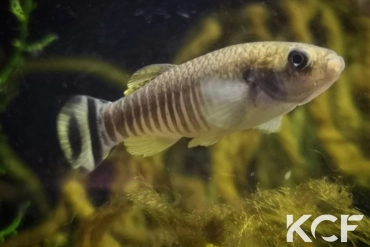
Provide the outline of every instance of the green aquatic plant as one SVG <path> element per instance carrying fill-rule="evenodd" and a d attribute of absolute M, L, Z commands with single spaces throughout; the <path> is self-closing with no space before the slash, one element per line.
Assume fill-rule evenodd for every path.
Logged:
<path fill-rule="evenodd" d="M 10 0 L 10 10 L 17 20 L 19 25 L 18 28 L 18 33 L 17 37 L 13 40 L 13 51 L 10 56 L 5 66 L 1 69 L 0 74 L 0 93 L 1 97 L 0 106 L 0 110 L 4 111 L 7 103 L 15 96 L 9 93 L 15 91 L 10 89 L 11 85 L 9 80 L 14 71 L 22 65 L 24 60 L 24 52 L 40 52 L 47 46 L 53 42 L 58 38 L 56 34 L 49 34 L 37 42 L 31 43 L 28 42 L 28 35 L 29 37 L 28 27 L 32 12 L 36 7 L 36 3 L 32 0 Z"/>
<path fill-rule="evenodd" d="M 30 204 L 30 202 L 26 202 L 22 204 L 17 215 L 13 221 L 5 228 L 4 229 L 0 229 L 0 243 L 5 241 L 3 240 L 8 236 L 14 236 L 17 232 L 17 230 L 22 221 L 23 218 L 26 211 Z"/>
<path fill-rule="evenodd" d="M 36 3 L 32 0 L 10 0 L 10 10 L 16 19 L 18 24 L 18 34 L 13 43 L 13 50 L 5 64 L 0 70 L 0 112 L 4 112 L 8 104 L 17 95 L 18 89 L 17 79 L 22 76 L 30 72 L 45 72 L 50 71 L 77 72 L 91 73 L 122 88 L 125 82 L 129 78 L 127 74 L 115 66 L 104 61 L 90 58 L 76 58 L 30 59 L 26 58 L 28 53 L 38 53 L 58 39 L 56 34 L 48 34 L 43 38 L 35 42 L 28 41 L 29 34 L 28 27 L 31 17 L 32 12 L 36 7 Z M 14 152 L 9 145 L 6 137 L 0 124 L 0 172 L 16 183 L 20 188 L 25 190 L 33 200 L 40 216 L 44 216 L 49 213 L 50 207 L 45 196 L 43 187 L 35 174 L 27 168 L 27 165 Z M 0 198 L 8 198 L 10 193 L 8 188 L 13 188 L 11 184 L 4 182 L 0 188 Z"/>
<path fill-rule="evenodd" d="M 10 0 L 10 12 L 14 15 L 18 22 L 18 36 L 12 41 L 13 51 L 5 65 L 0 71 L 0 95 L 6 96 L 1 98 L 0 103 L 0 110 L 4 112 L 6 105 L 5 103 L 10 101 L 14 96 L 10 91 L 11 84 L 10 80 L 12 75 L 24 74 L 30 72 L 79 72 L 90 73 L 107 81 L 112 83 L 117 86 L 124 87 L 129 75 L 117 67 L 105 61 L 99 60 L 95 58 L 67 57 L 47 59 L 26 60 L 23 56 L 27 53 L 39 53 L 58 39 L 58 35 L 54 34 L 48 34 L 36 42 L 30 42 L 28 39 L 29 34 L 28 27 L 33 10 L 38 6 L 33 0 Z"/>
<path fill-rule="evenodd" d="M 34 0 L 10 0 L 10 11 L 14 16 L 18 22 L 18 34 L 13 43 L 13 50 L 10 55 L 3 68 L 0 69 L 0 112 L 5 111 L 7 104 L 16 96 L 18 89 L 17 90 L 18 85 L 12 77 L 17 69 L 20 68 L 24 61 L 25 52 L 39 52 L 58 38 L 56 35 L 52 34 L 47 35 L 39 41 L 32 43 L 28 42 L 28 27 L 32 12 L 36 7 Z M 43 194 L 42 186 L 36 177 L 23 163 L 11 149 L 8 144 L 7 139 L 0 125 L 0 172 L 4 173 L 23 186 L 28 191 L 38 206 L 40 215 L 45 214 L 49 211 L 49 207 Z M 0 190 L 0 199 L 4 193 L 8 193 L 9 192 Z M 12 224 L 9 229 L 12 230 Z"/>

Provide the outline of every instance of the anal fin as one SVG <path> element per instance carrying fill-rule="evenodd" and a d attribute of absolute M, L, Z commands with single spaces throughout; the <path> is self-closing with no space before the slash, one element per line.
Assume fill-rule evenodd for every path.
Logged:
<path fill-rule="evenodd" d="M 161 152 L 167 149 L 176 143 L 180 138 L 171 138 L 173 139 L 159 137 L 145 136 L 141 136 L 137 137 L 129 137 L 123 140 L 128 152 L 133 155 L 141 155 L 145 157 L 151 156 Z"/>
<path fill-rule="evenodd" d="M 208 136 L 202 136 L 194 138 L 188 143 L 188 148 L 190 148 L 198 146 L 210 146 L 216 143 L 222 139 L 223 137 L 224 136 L 215 135 L 211 135 L 213 136 L 206 135 Z"/>

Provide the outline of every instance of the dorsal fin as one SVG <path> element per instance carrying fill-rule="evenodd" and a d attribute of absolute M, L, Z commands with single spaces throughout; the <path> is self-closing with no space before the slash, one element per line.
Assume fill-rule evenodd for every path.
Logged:
<path fill-rule="evenodd" d="M 136 71 L 131 77 L 128 82 L 128 89 L 124 91 L 124 95 L 128 95 L 140 88 L 142 87 L 151 80 L 167 70 L 177 65 L 169 64 L 152 64 L 154 65 L 149 65 L 142 68 Z"/>

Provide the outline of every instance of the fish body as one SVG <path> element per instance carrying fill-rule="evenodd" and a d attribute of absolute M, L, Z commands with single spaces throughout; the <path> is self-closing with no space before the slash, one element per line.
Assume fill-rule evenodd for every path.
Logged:
<path fill-rule="evenodd" d="M 339 77 L 345 66 L 344 59 L 331 50 L 308 44 L 288 42 L 258 42 L 230 46 L 204 55 L 179 65 L 161 64 L 144 67 L 133 74 L 130 80 L 124 97 L 114 102 L 108 102 L 85 96 L 75 96 L 63 107 L 58 117 L 57 124 L 60 143 L 67 159 L 76 168 L 81 167 L 89 171 L 95 169 L 108 154 L 111 149 L 123 141 L 128 151 L 134 155 L 150 156 L 165 150 L 174 144 L 182 137 L 191 138 L 188 147 L 212 145 L 229 133 L 255 128 L 271 132 L 278 131 L 282 116 L 296 107 L 307 103 L 330 87 Z"/>

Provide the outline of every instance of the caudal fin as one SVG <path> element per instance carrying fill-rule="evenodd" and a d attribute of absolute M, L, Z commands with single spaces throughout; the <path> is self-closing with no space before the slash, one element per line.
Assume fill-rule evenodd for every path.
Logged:
<path fill-rule="evenodd" d="M 65 156 L 73 168 L 77 168 L 86 170 L 89 172 L 95 169 L 109 153 L 113 146 L 109 146 L 103 142 L 104 129 L 102 125 L 102 107 L 105 103 L 105 101 L 85 96 L 74 96 L 66 103 L 60 112 L 57 119 L 57 129 L 60 145 Z"/>

